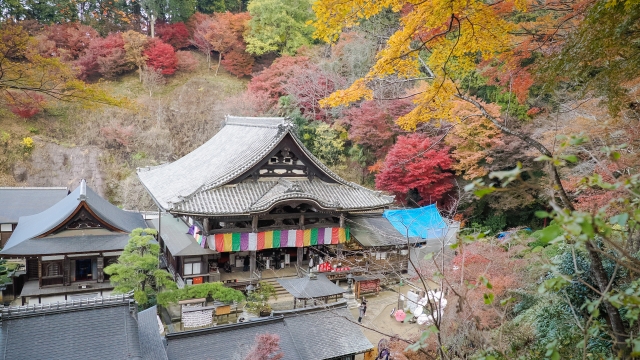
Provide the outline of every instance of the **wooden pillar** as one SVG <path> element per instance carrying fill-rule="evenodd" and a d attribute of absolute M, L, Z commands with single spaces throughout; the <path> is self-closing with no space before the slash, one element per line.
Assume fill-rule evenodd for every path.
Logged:
<path fill-rule="evenodd" d="M 42 285 L 42 257 L 38 257 L 38 272 L 39 286 L 41 289 Z"/>
<path fill-rule="evenodd" d="M 252 218 L 252 232 L 258 232 L 258 216 L 256 215 L 255 214 Z"/>
<path fill-rule="evenodd" d="M 254 273 L 256 270 L 256 251 L 250 251 L 250 278 L 252 278 L 254 277 Z"/>
<path fill-rule="evenodd" d="M 103 272 L 104 264 L 104 258 L 103 256 L 99 256 L 97 259 L 97 282 L 99 283 L 103 283 L 104 281 L 104 270 Z"/>
<path fill-rule="evenodd" d="M 304 230 L 305 228 L 304 224 L 305 220 L 304 214 L 301 214 L 299 220 L 299 229 Z"/>
<path fill-rule="evenodd" d="M 296 309 L 297 303 L 297 298 L 294 297 L 294 309 Z"/>
<path fill-rule="evenodd" d="M 303 248 L 302 247 L 298 247 L 297 250 L 297 263 L 298 267 L 301 267 L 302 265 L 303 252 Z"/>
<path fill-rule="evenodd" d="M 65 255 L 63 262 L 63 283 L 65 286 L 69 286 L 71 281 L 70 282 L 71 277 L 70 270 L 71 272 L 70 265 L 70 261 L 69 257 Z"/>
<path fill-rule="evenodd" d="M 209 226 L 209 218 L 204 218 L 203 221 L 203 227 L 204 227 L 203 231 L 203 235 L 208 236 L 209 234 L 210 227 Z"/>
<path fill-rule="evenodd" d="M 345 226 L 345 217 L 343 213 L 341 213 L 340 216 L 339 224 L 340 228 L 344 228 Z"/>

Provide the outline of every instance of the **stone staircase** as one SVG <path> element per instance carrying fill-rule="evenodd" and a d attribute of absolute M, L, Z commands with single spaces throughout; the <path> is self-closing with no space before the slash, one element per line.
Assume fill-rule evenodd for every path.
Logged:
<path fill-rule="evenodd" d="M 276 278 L 269 278 L 267 279 L 262 279 L 261 281 L 268 283 L 274 287 L 276 291 L 277 297 L 279 298 L 283 296 L 288 296 L 289 294 L 286 289 L 283 288 L 278 282 Z"/>

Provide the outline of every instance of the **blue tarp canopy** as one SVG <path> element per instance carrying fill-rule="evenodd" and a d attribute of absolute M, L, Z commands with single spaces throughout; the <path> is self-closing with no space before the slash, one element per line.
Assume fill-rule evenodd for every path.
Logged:
<path fill-rule="evenodd" d="M 403 237 L 409 236 L 410 238 L 417 237 L 426 240 L 445 237 L 448 229 L 447 224 L 442 217 L 434 204 L 420 208 L 397 210 L 385 210 L 383 215 Z"/>

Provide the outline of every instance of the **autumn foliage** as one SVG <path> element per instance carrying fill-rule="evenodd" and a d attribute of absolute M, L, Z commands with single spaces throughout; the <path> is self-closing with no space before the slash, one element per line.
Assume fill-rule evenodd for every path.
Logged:
<path fill-rule="evenodd" d="M 276 105 L 280 97 L 287 95 L 286 86 L 292 77 L 294 72 L 301 67 L 309 67 L 309 58 L 302 56 L 294 57 L 288 56 L 284 56 L 275 60 L 271 66 L 265 69 L 257 75 L 253 77 L 251 81 L 248 85 L 248 91 L 255 94 L 264 94 L 268 100 L 270 106 Z"/>
<path fill-rule="evenodd" d="M 444 140 L 446 144 L 452 147 L 451 155 L 456 161 L 452 166 L 458 175 L 462 175 L 464 179 L 470 180 L 487 175 L 489 171 L 487 166 L 492 164 L 494 160 L 491 155 L 492 150 L 504 144 L 503 141 L 503 135 L 499 129 L 486 118 L 482 116 L 478 116 L 478 111 L 471 104 L 461 101 L 456 101 L 452 113 L 459 118 L 465 118 L 465 120 L 455 125 Z M 494 115 L 499 115 L 499 110 L 494 104 L 485 104 L 486 108 Z"/>
<path fill-rule="evenodd" d="M 223 13 L 216 13 L 212 16 L 212 20 L 209 24 L 205 37 L 211 46 L 212 50 L 219 53 L 219 62 L 226 70 L 239 77 L 251 74 L 254 62 L 254 58 L 246 52 L 246 45 L 244 41 L 243 35 L 246 30 L 246 26 L 251 16 L 247 13 L 243 13 L 233 14 L 229 12 Z"/>
<path fill-rule="evenodd" d="M 345 111 L 344 116 L 341 120 L 349 127 L 349 138 L 359 144 L 368 148 L 373 151 L 377 158 L 382 158 L 389 150 L 399 135 L 404 133 L 395 122 L 397 118 L 405 114 L 411 110 L 413 106 L 411 102 L 406 100 L 397 100 L 389 102 L 381 102 L 373 101 L 366 101 Z"/>
<path fill-rule="evenodd" d="M 176 70 L 178 66 L 178 59 L 174 49 L 171 45 L 165 43 L 157 39 L 156 41 L 152 42 L 148 49 L 143 54 L 147 57 L 147 66 L 148 66 L 156 70 L 160 70 L 163 75 L 172 75 Z"/>
<path fill-rule="evenodd" d="M 419 198 L 411 198 L 418 204 L 406 204 L 410 205 L 423 205 L 437 202 L 443 200 L 445 195 L 454 187 L 451 167 L 453 162 L 448 153 L 450 148 L 436 143 L 424 135 L 418 133 L 399 137 L 397 142 L 388 153 L 381 170 L 376 176 L 376 188 L 389 191 L 396 195 L 398 201 L 404 202 L 412 191 L 418 192 Z"/>
<path fill-rule="evenodd" d="M 124 48 L 125 43 L 121 33 L 109 34 L 106 38 L 97 38 L 92 40 L 87 48 L 75 63 L 79 67 L 80 71 L 79 77 L 83 79 L 87 79 L 101 75 L 107 78 L 113 77 L 132 68 L 126 57 L 126 52 Z"/>
<path fill-rule="evenodd" d="M 157 36 L 164 42 L 172 46 L 176 49 L 180 49 L 185 48 L 189 46 L 190 33 L 186 25 L 182 22 L 167 24 L 169 23 L 161 23 L 156 25 L 155 31 Z"/>
<path fill-rule="evenodd" d="M 45 98 L 40 94 L 28 91 L 23 93 L 15 92 L 10 92 L 6 93 L 6 101 L 11 112 L 20 117 L 25 119 L 33 117 L 41 111 L 43 106 L 45 103 Z"/>

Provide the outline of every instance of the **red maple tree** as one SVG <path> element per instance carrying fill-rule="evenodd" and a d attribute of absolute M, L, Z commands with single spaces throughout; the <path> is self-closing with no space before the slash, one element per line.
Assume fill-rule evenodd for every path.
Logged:
<path fill-rule="evenodd" d="M 413 109 L 413 103 L 409 100 L 396 100 L 388 102 L 381 102 L 372 100 L 363 102 L 359 106 L 350 108 L 345 112 L 341 122 L 349 127 L 349 138 L 359 144 L 372 150 L 377 158 L 382 158 L 389 150 L 394 143 L 397 137 L 404 132 L 395 122 L 397 118 L 406 114 Z"/>
<path fill-rule="evenodd" d="M 45 103 L 45 99 L 44 96 L 35 92 L 6 92 L 5 95 L 6 101 L 10 111 L 16 115 L 25 119 L 33 117 L 41 111 Z"/>
<path fill-rule="evenodd" d="M 247 24 L 251 17 L 248 13 L 241 13 L 235 14 L 228 12 L 223 13 L 216 13 L 212 16 L 212 20 L 205 36 L 211 45 L 213 50 L 219 53 L 219 63 L 228 71 L 239 77 L 251 74 L 254 61 L 253 57 L 245 51 L 246 47 L 243 36 L 246 29 Z M 226 61 L 222 60 L 227 57 L 232 57 Z M 217 67 L 216 74 L 219 71 Z"/>
<path fill-rule="evenodd" d="M 320 106 L 319 101 L 328 96 L 336 90 L 343 86 L 347 82 L 341 76 L 334 72 L 327 71 L 312 63 L 292 67 L 292 74 L 284 87 L 287 94 L 291 96 L 293 102 L 305 118 L 311 120 L 330 121 L 329 116 L 328 109 Z"/>
<path fill-rule="evenodd" d="M 44 31 L 44 35 L 49 41 L 53 41 L 57 50 L 55 54 L 50 55 L 58 57 L 65 61 L 72 61 L 78 59 L 83 52 L 87 49 L 94 39 L 100 38 L 98 32 L 90 26 L 77 23 L 66 23 L 47 26 Z"/>
<path fill-rule="evenodd" d="M 176 71 L 178 64 L 178 59 L 174 49 L 171 45 L 165 43 L 157 39 L 151 43 L 149 47 L 144 53 L 148 59 L 146 65 L 156 70 L 160 70 L 163 75 L 172 75 Z"/>
<path fill-rule="evenodd" d="M 189 31 L 186 25 L 182 22 L 179 22 L 170 24 L 166 23 L 161 23 L 156 25 L 155 30 L 156 35 L 164 42 L 171 45 L 176 49 L 179 49 L 188 47 L 190 43 L 189 41 L 190 35 Z"/>
<path fill-rule="evenodd" d="M 268 360 L 278 360 L 283 359 L 284 355 L 281 351 L 279 344 L 280 337 L 276 334 L 271 334 L 268 333 L 264 334 L 260 334 L 256 336 L 255 344 L 250 351 L 245 357 L 245 360 L 253 360 L 257 359 Z"/>
<path fill-rule="evenodd" d="M 124 41 L 121 33 L 109 34 L 106 38 L 95 38 L 91 40 L 88 47 L 78 59 L 74 63 L 80 70 L 78 77 L 82 79 L 86 79 L 100 75 L 102 75 L 108 78 L 116 75 L 130 69 L 131 66 L 125 58 Z"/>
<path fill-rule="evenodd" d="M 450 156 L 448 147 L 435 144 L 433 140 L 422 134 L 412 134 L 399 137 L 397 142 L 390 150 L 383 164 L 382 169 L 376 176 L 375 182 L 377 188 L 394 193 L 399 201 L 404 201 L 410 193 L 417 191 L 419 198 L 413 199 L 419 206 L 440 201 L 454 186 L 452 181 L 453 177 L 451 170 L 452 160 Z"/>
<path fill-rule="evenodd" d="M 310 63 L 309 58 L 304 56 L 290 57 L 292 56 L 282 56 L 274 61 L 269 67 L 265 69 L 257 75 L 253 77 L 248 86 L 248 91 L 261 98 L 266 97 L 269 101 L 268 105 L 271 107 L 277 104 L 280 97 L 287 95 L 285 88 L 287 83 L 292 77 L 294 72 L 301 67 L 309 67 Z"/>

